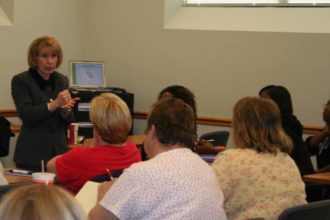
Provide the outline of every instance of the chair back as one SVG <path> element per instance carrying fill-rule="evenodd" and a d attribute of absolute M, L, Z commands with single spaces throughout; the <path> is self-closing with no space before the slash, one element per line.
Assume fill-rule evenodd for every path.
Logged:
<path fill-rule="evenodd" d="M 324 200 L 322 201 L 314 202 L 306 204 L 293 207 L 286 209 L 279 215 L 278 220 L 308 220 L 312 219 L 319 220 L 330 220 L 330 200 Z"/>
<path fill-rule="evenodd" d="M 226 147 L 229 137 L 229 131 L 212 131 L 214 132 L 209 132 L 202 135 L 201 135 L 200 139 L 208 140 L 215 146 L 224 146 Z"/>

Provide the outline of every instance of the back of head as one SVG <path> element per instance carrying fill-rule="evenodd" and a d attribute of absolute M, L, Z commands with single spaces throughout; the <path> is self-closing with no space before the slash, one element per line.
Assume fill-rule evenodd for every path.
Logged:
<path fill-rule="evenodd" d="M 264 91 L 268 96 L 271 99 L 277 104 L 282 114 L 292 114 L 293 112 L 293 108 L 292 103 L 291 96 L 289 92 L 285 87 L 281 86 L 274 86 Z"/>
<path fill-rule="evenodd" d="M 289 153 L 292 147 L 292 143 L 289 137 L 285 134 L 281 125 L 281 119 L 279 110 L 275 103 L 268 99 L 253 97 L 247 97 L 238 101 L 235 106 L 233 112 L 233 128 L 235 141 L 238 146 L 242 148 L 250 148 L 254 149 L 258 152 L 262 152 L 276 154 L 278 149 L 283 152 Z"/>
<path fill-rule="evenodd" d="M 169 86 L 164 89 L 159 93 L 158 100 L 160 100 L 163 96 L 166 93 L 170 93 L 174 99 L 175 98 L 180 99 L 185 103 L 191 106 L 195 113 L 196 113 L 196 106 L 195 97 L 193 93 L 187 88 L 183 86 L 177 85 L 171 85 L 173 86 Z"/>
<path fill-rule="evenodd" d="M 0 219 L 23 220 L 59 220 L 57 219 L 66 220 L 82 220 L 87 218 L 85 214 L 79 205 L 74 199 L 72 195 L 60 188 L 55 186 L 35 185 L 30 185 L 17 188 L 11 191 L 4 196 L 1 201 L 0 206 Z"/>
<path fill-rule="evenodd" d="M 197 110 L 195 98 L 194 94 L 187 88 L 183 86 L 179 85 L 173 85 L 167 87 L 160 92 L 158 96 L 158 100 L 165 97 L 170 98 L 168 97 L 176 98 L 181 100 L 185 103 L 192 107 L 194 113 L 195 121 L 197 120 Z M 195 137 L 197 137 L 197 127 L 196 123 L 194 127 L 195 129 Z"/>
<path fill-rule="evenodd" d="M 125 142 L 127 138 L 132 125 L 132 121 L 129 109 L 126 104 L 121 98 L 116 95 L 112 93 L 104 93 L 92 99 L 91 103 L 90 114 L 90 119 L 92 124 L 94 128 L 105 142 L 113 144 L 121 144 Z"/>
<path fill-rule="evenodd" d="M 195 120 L 193 111 L 191 107 L 180 99 L 172 98 L 165 98 L 160 100 L 154 104 L 150 113 L 148 117 L 147 126 L 147 130 L 149 130 L 153 124 L 156 129 L 156 135 L 158 140 L 161 144 L 170 146 L 177 144 L 187 147 L 191 148 L 194 142 Z"/>

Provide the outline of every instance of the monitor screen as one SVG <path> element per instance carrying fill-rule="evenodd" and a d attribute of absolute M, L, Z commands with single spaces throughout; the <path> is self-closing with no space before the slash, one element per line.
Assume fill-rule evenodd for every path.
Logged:
<path fill-rule="evenodd" d="M 72 87 L 91 88 L 106 87 L 106 83 L 104 69 L 104 63 L 102 62 L 90 61 L 70 61 L 70 86 Z"/>

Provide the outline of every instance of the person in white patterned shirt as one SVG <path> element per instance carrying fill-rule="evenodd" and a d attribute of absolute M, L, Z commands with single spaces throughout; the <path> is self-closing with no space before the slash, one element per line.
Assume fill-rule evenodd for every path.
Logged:
<path fill-rule="evenodd" d="M 96 219 L 100 220 L 105 219 L 179 219 L 210 219 L 225 220 L 226 216 L 223 209 L 223 195 L 218 183 L 214 172 L 211 167 L 196 154 L 191 151 L 194 141 L 194 130 L 195 123 L 194 114 L 192 108 L 181 100 L 173 98 L 166 98 L 155 103 L 148 118 L 145 141 L 144 144 L 146 152 L 150 159 L 144 162 L 134 164 L 129 168 L 119 177 L 117 181 L 103 184 L 99 193 L 99 201 L 91 211 L 89 215 L 89 219 Z M 107 193 L 103 196 L 104 190 Z M 107 188 L 111 185 L 110 189 Z"/>

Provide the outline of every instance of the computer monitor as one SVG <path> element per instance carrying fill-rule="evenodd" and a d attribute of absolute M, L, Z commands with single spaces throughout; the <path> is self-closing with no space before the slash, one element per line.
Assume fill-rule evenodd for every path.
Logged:
<path fill-rule="evenodd" d="M 69 63 L 70 67 L 70 71 L 69 72 L 70 76 L 69 79 L 70 83 L 70 87 L 85 88 L 105 88 L 106 86 L 106 81 L 104 69 L 104 62 L 94 61 L 70 61 Z"/>

